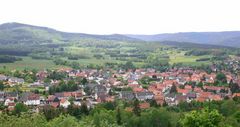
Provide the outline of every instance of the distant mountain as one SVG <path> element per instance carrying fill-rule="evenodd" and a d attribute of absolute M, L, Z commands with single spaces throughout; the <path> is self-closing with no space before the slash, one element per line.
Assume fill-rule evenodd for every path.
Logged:
<path fill-rule="evenodd" d="M 202 44 L 221 45 L 225 46 L 240 47 L 240 31 L 230 31 L 226 32 L 189 32 L 166 34 L 148 35 L 125 35 L 132 38 L 140 39 L 146 41 L 172 41 L 177 42 L 175 41 L 182 42 L 188 42 Z"/>
<path fill-rule="evenodd" d="M 171 45 L 179 45 L 178 43 L 182 44 L 191 43 L 207 45 L 212 45 L 238 47 L 240 47 L 240 31 L 218 32 L 194 32 L 178 33 L 168 34 L 146 35 L 123 35 L 119 34 L 105 35 L 99 35 L 79 33 L 71 33 L 58 31 L 47 27 L 43 27 L 24 24 L 18 23 L 6 23 L 0 25 L 0 44 L 12 44 L 21 43 L 34 44 L 57 43 L 70 42 L 74 42 L 86 39 L 105 40 L 123 41 L 136 42 L 150 41 L 159 42 L 166 44 L 167 41 Z M 194 46 L 199 46 L 198 44 Z"/>
<path fill-rule="evenodd" d="M 166 45 L 174 47 L 187 48 L 191 48 L 189 49 L 195 48 L 200 49 L 198 48 L 205 49 L 216 49 L 223 48 L 227 49 L 225 48 L 230 49 L 235 49 L 235 47 L 220 45 L 204 44 L 195 43 L 185 42 L 169 41 L 163 41 L 159 42 L 156 42 L 164 45 Z"/>
<path fill-rule="evenodd" d="M 14 43 L 12 44 L 19 43 L 43 43 L 62 42 L 77 41 L 83 39 L 96 39 L 107 40 L 126 41 L 141 41 L 141 40 L 118 34 L 108 35 L 97 35 L 78 33 L 70 33 L 58 31 L 50 28 L 37 26 L 30 25 L 18 23 L 6 23 L 0 25 L 0 44 L 2 44 L 7 43 L 5 44 Z"/>

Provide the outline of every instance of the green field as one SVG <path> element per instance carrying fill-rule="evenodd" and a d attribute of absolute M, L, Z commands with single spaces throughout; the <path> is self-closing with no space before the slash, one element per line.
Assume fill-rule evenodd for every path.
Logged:
<path fill-rule="evenodd" d="M 185 51 L 170 51 L 172 52 L 168 52 L 169 58 L 170 56 L 170 62 L 168 63 L 172 64 L 177 63 L 181 63 L 187 65 L 193 65 L 198 66 L 204 64 L 210 64 L 210 61 L 202 61 L 200 62 L 196 61 L 197 59 L 204 58 L 209 58 L 213 57 L 211 55 L 197 56 L 185 56 L 184 53 L 185 55 Z"/>
<path fill-rule="evenodd" d="M 56 65 L 50 60 L 39 60 L 33 59 L 30 57 L 22 57 L 22 61 L 18 61 L 13 63 L 1 63 L 0 65 L 0 69 L 4 69 L 4 65 L 5 66 L 7 70 L 11 70 L 18 69 L 16 70 L 31 69 L 36 69 L 40 70 L 47 69 L 54 69 L 62 67 L 63 66 Z"/>

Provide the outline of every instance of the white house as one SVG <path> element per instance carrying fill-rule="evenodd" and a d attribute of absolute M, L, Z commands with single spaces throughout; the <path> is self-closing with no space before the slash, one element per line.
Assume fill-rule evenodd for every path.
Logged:
<path fill-rule="evenodd" d="M 60 103 L 60 107 L 61 106 L 65 108 L 69 108 L 68 107 L 71 103 L 66 99 L 61 99 Z"/>

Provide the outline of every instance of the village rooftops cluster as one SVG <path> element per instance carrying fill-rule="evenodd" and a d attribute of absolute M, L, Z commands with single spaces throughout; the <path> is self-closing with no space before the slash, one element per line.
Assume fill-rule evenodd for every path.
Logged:
<path fill-rule="evenodd" d="M 46 95 L 27 91 L 17 92 L 19 91 L 11 92 L 0 91 L 0 102 L 7 106 L 11 111 L 18 102 L 22 103 L 28 106 L 39 107 L 49 105 L 56 108 L 59 107 L 67 108 L 72 103 L 77 106 L 81 106 L 82 102 L 86 103 L 89 108 L 94 106 L 96 104 L 106 102 L 112 102 L 117 99 L 120 99 L 130 101 L 137 99 L 142 102 L 140 107 L 145 108 L 149 107 L 148 100 L 155 100 L 158 105 L 162 105 L 165 103 L 171 106 L 179 104 L 181 102 L 190 102 L 194 100 L 199 102 L 210 101 L 218 101 L 222 100 L 226 97 L 231 98 L 235 96 L 240 96 L 240 93 L 232 94 L 231 90 L 226 86 L 214 86 L 208 84 L 213 84 L 216 80 L 216 73 L 207 73 L 202 70 L 194 70 L 190 68 L 179 68 L 171 69 L 167 72 L 157 72 L 153 69 L 140 69 L 124 71 L 126 70 L 110 70 L 112 69 L 102 70 L 89 69 L 81 70 L 76 70 L 68 68 L 62 68 L 56 71 L 56 73 L 64 73 L 68 76 L 63 79 L 56 80 L 51 78 L 49 83 L 43 82 L 49 75 L 49 71 L 40 71 L 36 73 L 37 81 L 33 83 L 26 83 L 22 78 L 10 77 L 0 74 L 0 81 L 3 81 L 5 85 L 12 87 L 15 85 L 24 85 L 32 89 L 40 87 L 43 87 L 46 94 L 51 86 L 58 86 L 61 81 L 70 81 L 78 78 L 87 80 L 86 85 L 77 81 L 78 89 L 74 91 L 68 91 L 56 92 L 51 95 Z M 221 72 L 226 75 L 227 83 L 233 82 L 238 84 L 238 77 L 228 72 Z M 173 87 L 175 87 L 175 91 L 172 91 Z"/>

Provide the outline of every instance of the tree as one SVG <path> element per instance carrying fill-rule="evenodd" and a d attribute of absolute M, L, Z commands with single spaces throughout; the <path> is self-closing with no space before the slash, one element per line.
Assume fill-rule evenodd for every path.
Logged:
<path fill-rule="evenodd" d="M 220 123 L 223 118 L 224 117 L 220 114 L 219 114 L 217 110 L 214 110 L 210 111 L 207 109 L 202 109 L 204 110 L 197 111 L 193 111 L 189 113 L 187 113 L 181 120 L 180 118 L 180 123 L 181 123 L 183 127 L 221 127 Z"/>
<path fill-rule="evenodd" d="M 15 106 L 14 111 L 13 109 L 13 114 L 18 115 L 19 115 L 23 112 L 27 112 L 28 110 L 27 106 L 22 103 L 17 103 Z"/>
<path fill-rule="evenodd" d="M 4 90 L 4 86 L 3 81 L 0 81 L 0 89 L 1 91 Z"/>
<path fill-rule="evenodd" d="M 44 81 L 44 83 L 50 83 L 51 81 L 51 79 L 47 78 L 45 78 Z"/>
<path fill-rule="evenodd" d="M 236 119 L 239 124 L 240 124 L 240 111 L 239 111 L 235 113 L 234 113 L 233 117 Z"/>
<path fill-rule="evenodd" d="M 114 93 L 111 88 L 108 93 L 111 97 L 112 95 L 113 97 Z"/>
<path fill-rule="evenodd" d="M 60 113 L 53 107 L 49 106 L 45 106 L 44 108 L 43 106 L 43 111 L 42 111 L 44 115 L 48 121 L 53 119 L 59 116 Z"/>
<path fill-rule="evenodd" d="M 79 127 L 78 123 L 79 124 L 76 118 L 68 115 L 60 115 L 60 116 L 55 118 L 48 123 L 48 126 L 53 127 Z"/>
<path fill-rule="evenodd" d="M 120 125 L 122 124 L 122 121 L 120 109 L 118 106 L 117 111 L 116 117 L 117 121 L 117 124 Z"/>
<path fill-rule="evenodd" d="M 173 84 L 170 90 L 170 93 L 177 93 L 177 88 L 175 84 L 173 82 Z"/>
<path fill-rule="evenodd" d="M 83 102 L 80 108 L 81 113 L 87 115 L 89 114 L 89 112 L 86 102 Z"/>
<path fill-rule="evenodd" d="M 0 110 L 3 110 L 7 107 L 3 105 L 5 104 L 4 103 L 0 103 Z"/>
<path fill-rule="evenodd" d="M 232 100 L 228 100 L 224 101 L 224 103 L 222 103 L 219 111 L 225 116 L 229 116 L 235 113 L 237 110 L 238 109 L 236 103 Z"/>
<path fill-rule="evenodd" d="M 126 70 L 131 69 L 135 69 L 135 68 L 134 64 L 130 61 L 127 61 L 124 66 L 125 71 Z"/>
<path fill-rule="evenodd" d="M 143 112 L 140 119 L 141 127 L 171 127 L 171 122 L 170 124 L 171 119 L 170 114 L 171 116 L 171 113 L 166 111 L 167 110 L 162 109 L 158 109 L 154 108 L 153 109 L 149 109 L 149 111 L 147 112 Z"/>
<path fill-rule="evenodd" d="M 87 81 L 88 82 L 86 78 L 84 77 L 81 81 L 82 86 L 83 85 L 86 85 Z"/>
<path fill-rule="evenodd" d="M 68 105 L 67 112 L 67 113 L 79 119 L 81 116 L 81 112 L 80 107 L 76 106 L 75 107 L 72 103 L 69 107 Z"/>
<path fill-rule="evenodd" d="M 114 110 L 116 106 L 115 106 L 114 102 L 106 102 L 102 104 L 103 107 L 108 110 Z"/>
<path fill-rule="evenodd" d="M 237 83 L 233 83 L 232 79 L 229 84 L 229 87 L 232 93 L 236 93 L 240 92 L 240 88 L 238 84 Z"/>
<path fill-rule="evenodd" d="M 150 101 L 150 106 L 153 107 L 160 107 L 160 105 L 158 105 L 155 99 L 148 100 Z"/>
<path fill-rule="evenodd" d="M 133 104 L 134 108 L 133 106 L 133 112 L 136 116 L 140 116 L 141 114 L 141 108 L 140 110 L 139 100 L 137 99 L 135 99 Z"/>
<path fill-rule="evenodd" d="M 218 73 L 216 76 L 216 80 L 222 82 L 222 83 L 226 83 L 227 81 L 226 75 L 223 73 Z"/>
<path fill-rule="evenodd" d="M 203 84 L 201 80 L 197 85 L 198 87 L 203 88 Z"/>

